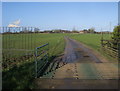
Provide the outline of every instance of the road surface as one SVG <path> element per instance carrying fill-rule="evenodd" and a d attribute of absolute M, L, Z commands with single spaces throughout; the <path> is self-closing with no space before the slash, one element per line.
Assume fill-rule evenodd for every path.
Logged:
<path fill-rule="evenodd" d="M 60 61 L 63 62 L 68 63 L 63 66 L 60 67 L 46 75 L 41 78 L 37 78 L 35 81 L 36 87 L 38 89 L 117 89 L 118 87 L 118 63 L 116 62 L 110 62 L 105 59 L 106 58 L 100 57 L 102 56 L 91 49 L 80 43 L 68 37 L 65 37 L 66 42 L 66 46 L 65 50 L 64 55 Z"/>

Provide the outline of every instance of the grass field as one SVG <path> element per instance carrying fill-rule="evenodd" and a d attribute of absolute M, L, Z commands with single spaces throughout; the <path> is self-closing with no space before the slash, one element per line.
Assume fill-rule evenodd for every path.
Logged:
<path fill-rule="evenodd" d="M 70 37 L 81 42 L 87 45 L 96 50 L 100 49 L 101 47 L 101 39 L 102 35 L 100 34 L 74 34 Z M 104 36 L 104 39 L 108 40 L 106 39 L 110 39 L 110 35 L 108 34 L 104 34 L 103 38 Z"/>
<path fill-rule="evenodd" d="M 10 34 L 8 35 L 3 35 L 3 63 L 8 63 L 8 62 L 5 62 L 9 59 L 9 64 L 4 64 L 5 66 L 9 66 L 10 68 L 10 66 L 14 59 L 15 59 L 16 65 L 18 61 L 19 64 L 20 62 L 21 61 L 24 59 L 22 58 L 25 54 L 27 56 L 32 55 L 34 54 L 35 48 L 43 45 L 47 43 L 49 43 L 49 55 L 52 56 L 56 56 L 61 53 L 63 52 L 64 48 L 64 35 L 62 34 Z"/>
<path fill-rule="evenodd" d="M 47 43 L 51 44 L 49 45 L 50 49 L 50 53 L 56 49 L 54 49 L 55 45 L 56 45 L 62 42 L 59 41 L 63 41 L 63 36 L 65 35 L 61 34 L 11 34 L 9 35 L 3 35 L 3 50 L 6 49 L 4 50 L 8 49 L 7 52 L 8 50 L 13 51 L 12 49 L 16 49 L 17 50 L 22 49 L 26 51 L 27 50 L 35 50 L 35 48 L 45 44 Z"/>

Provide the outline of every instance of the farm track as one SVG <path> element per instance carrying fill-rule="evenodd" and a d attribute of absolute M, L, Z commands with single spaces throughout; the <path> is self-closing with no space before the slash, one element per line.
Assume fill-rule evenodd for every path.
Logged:
<path fill-rule="evenodd" d="M 64 54 L 63 59 L 62 61 L 67 63 L 67 64 L 59 68 L 52 72 L 53 73 L 49 76 L 45 76 L 48 78 L 39 78 L 35 79 L 36 88 L 39 89 L 43 88 L 48 89 L 117 89 L 118 87 L 118 66 L 115 66 L 119 64 L 116 62 L 110 62 L 107 60 L 103 58 L 98 54 L 92 50 L 86 47 L 82 44 L 70 38 L 66 37 L 65 38 L 66 42 L 66 46 Z"/>

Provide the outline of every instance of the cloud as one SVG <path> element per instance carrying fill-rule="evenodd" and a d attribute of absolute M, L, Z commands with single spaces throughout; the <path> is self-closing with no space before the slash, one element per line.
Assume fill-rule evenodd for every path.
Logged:
<path fill-rule="evenodd" d="M 8 27 L 21 27 L 17 25 L 21 24 L 20 23 L 20 19 L 8 25 Z"/>
<path fill-rule="evenodd" d="M 20 26 L 13 24 L 9 24 L 8 27 L 20 27 Z"/>

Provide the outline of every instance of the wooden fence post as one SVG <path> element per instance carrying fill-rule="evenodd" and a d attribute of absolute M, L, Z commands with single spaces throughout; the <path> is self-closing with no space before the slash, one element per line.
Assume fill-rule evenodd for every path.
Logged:
<path fill-rule="evenodd" d="M 118 43 L 118 62 L 120 62 L 120 43 Z"/>

